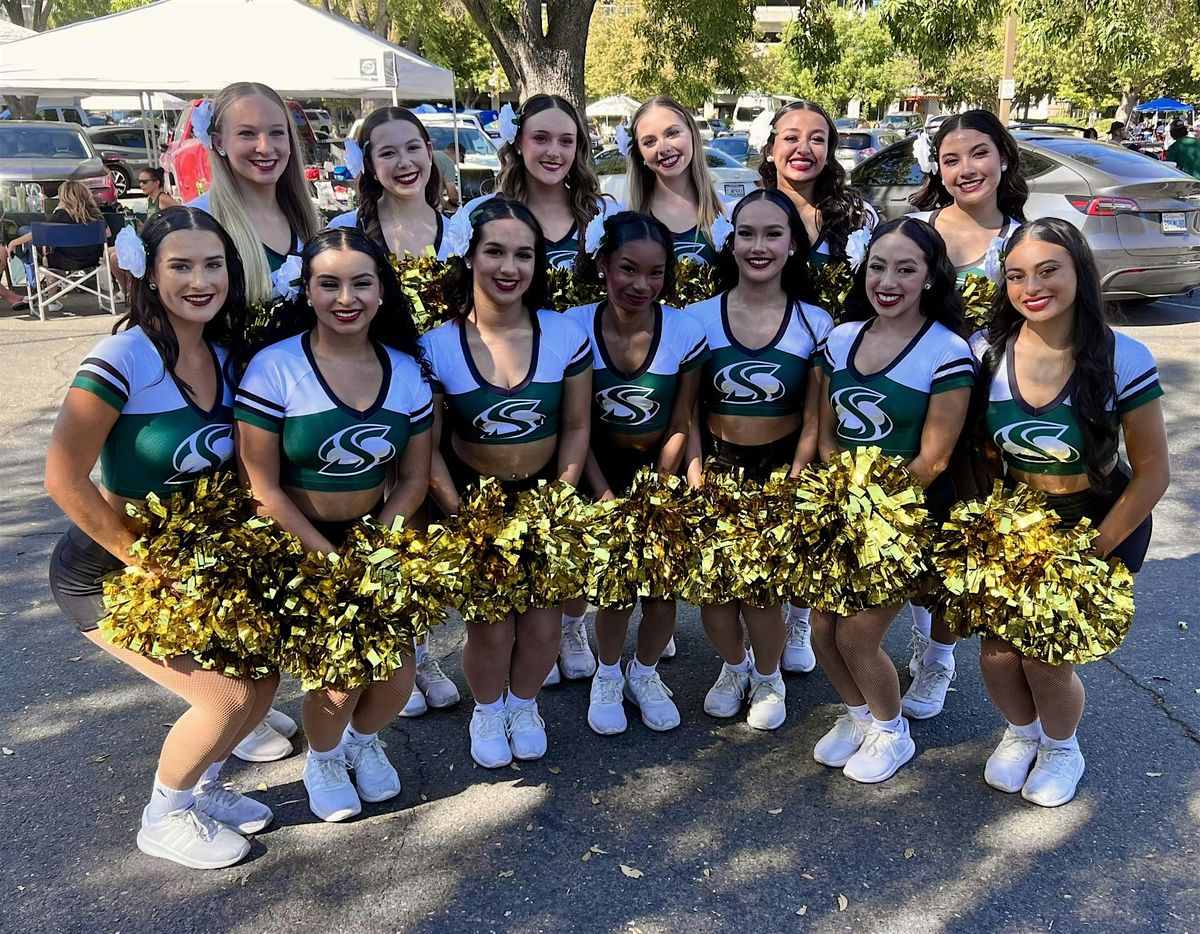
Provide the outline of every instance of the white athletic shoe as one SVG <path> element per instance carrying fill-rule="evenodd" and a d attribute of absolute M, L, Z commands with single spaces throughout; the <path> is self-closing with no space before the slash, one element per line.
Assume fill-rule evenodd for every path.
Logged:
<path fill-rule="evenodd" d="M 458 704 L 461 698 L 457 687 L 451 679 L 443 672 L 437 659 L 429 654 L 417 666 L 415 685 L 425 697 L 430 708 L 441 709 Z"/>
<path fill-rule="evenodd" d="M 627 720 L 623 705 L 623 691 L 626 680 L 621 676 L 603 678 L 599 672 L 592 678 L 587 719 L 590 728 L 599 735 L 616 735 L 624 732 L 627 728 Z"/>
<path fill-rule="evenodd" d="M 289 716 L 281 711 L 271 707 L 263 721 L 282 736 L 289 739 L 295 736 L 299 728 L 297 722 Z"/>
<path fill-rule="evenodd" d="M 185 810 L 173 812 L 154 823 L 150 823 L 144 810 L 136 844 L 143 853 L 175 862 L 193 869 L 220 869 L 239 863 L 249 852 L 250 844 L 234 830 L 192 807 Z"/>
<path fill-rule="evenodd" d="M 681 721 L 678 709 L 672 699 L 672 692 L 666 687 L 657 671 L 646 677 L 633 677 L 630 673 L 632 662 L 626 667 L 624 687 L 624 696 L 639 709 L 643 724 L 654 731 L 667 731 L 678 727 Z"/>
<path fill-rule="evenodd" d="M 672 636 L 663 650 L 661 657 L 663 659 L 671 659 L 675 657 L 677 653 L 677 648 L 675 638 L 676 637 Z"/>
<path fill-rule="evenodd" d="M 377 737 L 368 742 L 344 742 L 343 748 L 349 767 L 354 773 L 354 783 L 360 800 L 373 803 L 390 799 L 401 793 L 401 782 L 397 772 L 383 752 L 387 745 Z"/>
<path fill-rule="evenodd" d="M 498 768 L 508 765 L 512 762 L 512 753 L 507 734 L 507 712 L 503 709 L 495 713 L 487 713 L 477 709 L 473 712 L 469 727 L 471 757 L 480 766 L 486 768 Z"/>
<path fill-rule="evenodd" d="M 419 717 L 427 713 L 429 708 L 424 695 L 415 683 L 413 689 L 404 708 L 400 711 L 399 716 L 407 718 L 412 718 Z"/>
<path fill-rule="evenodd" d="M 755 729 L 764 730 L 774 730 L 783 724 L 786 716 L 786 688 L 781 674 L 777 673 L 771 678 L 761 678 L 753 674 L 750 679 L 750 707 L 747 718 L 748 725 Z"/>
<path fill-rule="evenodd" d="M 815 745 L 813 753 L 814 759 L 821 764 L 835 768 L 842 768 L 864 743 L 870 720 L 864 721 L 847 712 L 837 717 L 833 727 Z"/>
<path fill-rule="evenodd" d="M 542 758 L 546 754 L 548 744 L 544 721 L 539 714 L 537 702 L 529 706 L 516 708 L 507 708 L 508 718 L 508 737 L 513 757 L 522 760 L 534 760 Z"/>
<path fill-rule="evenodd" d="M 580 620 L 561 631 L 559 662 L 563 677 L 572 680 L 592 677 L 597 669 L 597 662 L 589 644 L 585 619 Z"/>
<path fill-rule="evenodd" d="M 562 679 L 557 660 L 552 666 L 543 683 L 542 687 L 551 687 L 559 685 Z"/>
<path fill-rule="evenodd" d="M 986 762 L 984 773 L 986 783 L 993 788 L 1008 793 L 1017 793 L 1024 786 L 1039 750 L 1040 742 L 1038 738 L 1024 738 L 1017 735 L 1008 727 L 998 745 Z"/>
<path fill-rule="evenodd" d="M 740 672 L 723 662 L 718 678 L 706 695 L 703 710 L 712 717 L 725 718 L 736 716 L 740 711 L 750 685 L 750 672 Z"/>
<path fill-rule="evenodd" d="M 310 810 L 321 819 L 330 822 L 342 821 L 359 814 L 361 810 L 360 799 L 348 775 L 348 764 L 344 754 L 332 758 L 320 759 L 308 755 L 303 774 L 303 782 L 308 792 Z"/>
<path fill-rule="evenodd" d="M 916 678 L 920 664 L 923 659 L 930 639 L 919 630 L 914 625 L 911 630 L 910 642 L 911 650 L 911 655 L 908 666 L 909 673 L 911 678 Z"/>
<path fill-rule="evenodd" d="M 276 731 L 265 718 L 235 747 L 232 754 L 243 761 L 256 762 L 267 762 L 279 760 L 292 754 L 293 748 L 289 740 Z"/>
<path fill-rule="evenodd" d="M 1021 791 L 1023 799 L 1044 807 L 1057 807 L 1070 802 L 1075 796 L 1078 783 L 1084 771 L 1085 761 L 1077 745 L 1072 748 L 1051 748 L 1041 745 L 1038 751 L 1035 764 Z"/>
<path fill-rule="evenodd" d="M 894 732 L 881 729 L 873 721 L 867 729 L 867 734 L 861 748 L 850 757 L 843 769 L 843 773 L 849 778 L 862 783 L 879 783 L 891 778 L 899 768 L 911 759 L 915 753 L 915 744 L 909 734 L 907 721 L 901 717 L 901 730 Z"/>
<path fill-rule="evenodd" d="M 218 781 L 198 784 L 194 792 L 195 808 L 215 820 L 245 835 L 257 833 L 269 826 L 273 819 L 273 812 L 264 804 L 223 786 Z"/>
<path fill-rule="evenodd" d="M 901 707 L 902 713 L 907 717 L 919 720 L 935 717 L 943 710 L 947 692 L 951 683 L 956 677 L 955 668 L 945 666 L 939 663 L 926 663 L 922 659 L 915 678 L 902 698 Z"/>
<path fill-rule="evenodd" d="M 816 658 L 811 646 L 811 624 L 807 621 L 797 621 L 787 625 L 787 639 L 781 659 L 781 670 L 791 673 L 808 673 L 816 668 Z"/>

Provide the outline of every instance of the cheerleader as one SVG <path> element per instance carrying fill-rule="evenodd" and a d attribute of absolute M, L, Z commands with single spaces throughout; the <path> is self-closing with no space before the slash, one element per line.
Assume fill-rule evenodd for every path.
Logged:
<path fill-rule="evenodd" d="M 820 450 L 825 461 L 838 451 L 876 445 L 885 455 L 905 458 L 910 471 L 926 490 L 927 504 L 935 521 L 947 516 L 955 494 L 945 470 L 965 419 L 975 369 L 970 350 L 962 336 L 962 308 L 943 240 L 928 224 L 909 218 L 881 224 L 875 231 L 847 304 L 847 320 L 830 333 L 821 357 L 828 384 L 821 403 Z M 870 607 L 848 618 L 813 610 L 813 640 L 817 658 L 847 709 L 816 745 L 813 758 L 862 783 L 887 781 L 916 751 L 901 709 L 898 673 L 880 644 L 902 606 Z"/>
<path fill-rule="evenodd" d="M 688 308 L 703 324 L 710 353 L 701 378 L 699 431 L 690 433 L 688 478 L 695 485 L 702 482 L 701 448 L 716 468 L 741 468 L 752 480 L 763 480 L 781 466 L 796 474 L 816 456 L 819 384 L 813 362 L 815 351 L 833 327 L 827 312 L 802 300 L 812 291 L 807 262 L 808 238 L 793 202 L 777 191 L 760 189 L 744 197 L 732 211 L 733 234 L 730 251 L 738 283 L 729 291 Z M 700 609 L 705 630 L 724 661 L 720 674 L 703 703 L 706 714 L 724 718 L 735 716 L 749 694 L 748 724 L 757 729 L 775 729 L 785 721 L 785 689 L 778 665 L 788 635 L 778 605 L 758 607 L 733 601 Z M 752 648 L 747 653 L 740 618 L 744 619 Z"/>
<path fill-rule="evenodd" d="M 684 457 L 702 366 L 707 356 L 705 336 L 698 319 L 680 310 L 659 304 L 658 297 L 673 287 L 675 263 L 671 234 L 663 222 L 644 214 L 620 212 L 604 221 L 604 232 L 595 262 L 608 291 L 605 301 L 568 309 L 566 316 L 578 322 L 590 338 L 593 361 L 591 439 L 584 475 L 585 484 L 597 498 L 610 499 L 625 493 L 640 467 L 653 467 L 666 476 L 678 473 Z M 623 672 L 620 663 L 632 609 L 598 609 L 595 622 L 599 664 L 592 682 L 588 715 L 589 726 L 602 736 L 622 733 L 627 727 L 623 697 L 637 707 L 646 726 L 661 732 L 680 725 L 679 712 L 655 667 L 675 630 L 675 601 L 644 598 L 636 652 Z"/>
<path fill-rule="evenodd" d="M 1111 330 L 1105 321 L 1099 279 L 1093 256 L 1078 229 L 1062 219 L 1046 218 L 1023 224 L 1010 239 L 1004 263 L 1004 286 L 988 328 L 971 340 L 982 371 L 976 396 L 977 422 L 985 427 L 989 459 L 1002 461 L 1006 479 L 1044 491 L 1065 528 L 1086 517 L 1100 533 L 1092 546 L 1098 555 L 1118 558 L 1134 573 L 1141 568 L 1152 533 L 1152 511 L 1169 485 L 1169 453 L 1160 398 L 1163 394 L 1154 358 L 1141 342 Z M 981 668 L 987 691 L 1008 724 L 1001 742 L 987 761 L 984 774 L 988 785 L 1046 807 L 1062 805 L 1073 799 L 1085 764 L 1075 735 L 1086 702 L 1083 685 L 1070 664 L 1054 665 L 1020 655 L 1010 642 L 984 637 L 981 650 Z M 1129 464 L 1118 456 L 1122 439 Z"/>
<path fill-rule="evenodd" d="M 357 230 L 340 229 L 321 232 L 304 247 L 297 321 L 304 330 L 259 352 L 251 362 L 236 392 L 239 462 L 261 512 L 295 535 L 310 552 L 336 551 L 354 521 L 369 513 L 388 525 L 398 516 L 408 520 L 423 502 L 429 484 L 432 395 L 424 374 L 409 306 L 382 248 Z M 325 821 L 342 821 L 360 812 L 362 801 L 379 802 L 400 794 L 400 780 L 377 734 L 399 713 L 411 695 L 415 667 L 407 659 L 390 679 L 357 690 L 319 689 L 307 693 L 301 710 L 309 747 L 303 778 L 312 812 Z M 385 494 L 389 471 L 394 471 L 396 481 Z"/>
<path fill-rule="evenodd" d="M 144 240 L 119 238 L 121 266 L 132 276 L 131 313 L 82 362 L 56 420 L 47 456 L 44 486 L 72 523 L 53 551 L 49 585 L 60 608 L 92 643 L 185 701 L 189 709 L 173 724 L 162 746 L 150 801 L 143 810 L 136 844 L 143 852 L 193 868 L 218 869 L 240 862 L 251 848 L 243 836 L 264 829 L 273 818 L 268 807 L 219 785 L 219 770 L 236 745 L 264 717 L 278 685 L 277 673 L 257 680 L 227 677 L 188 658 L 153 659 L 107 643 L 96 626 L 105 615 L 100 578 L 138 560 L 129 550 L 138 537 L 126 515 L 126 504 L 187 489 L 196 478 L 225 464 L 233 454 L 231 359 L 217 342 L 228 339 L 236 319 L 245 312 L 241 261 L 229 236 L 209 214 L 174 206 L 153 217 L 143 228 Z M 99 487 L 89 477 L 97 458 L 101 462 Z"/>
<path fill-rule="evenodd" d="M 713 225 L 726 214 L 725 207 L 716 193 L 713 180 L 704 157 L 704 144 L 694 117 L 670 97 L 658 95 L 645 102 L 633 115 L 627 142 L 628 178 L 627 209 L 647 213 L 664 223 L 671 233 L 676 258 L 708 264 L 715 262 L 723 243 L 722 228 Z"/>
<path fill-rule="evenodd" d="M 1013 137 L 993 114 L 979 109 L 947 117 L 930 144 L 925 133 L 916 143 L 918 162 L 925 175 L 924 185 L 911 202 L 921 210 L 908 216 L 926 221 L 942 235 L 961 291 L 969 275 L 995 277 L 1003 244 L 1024 218 L 1024 207 L 1029 192 L 1019 169 L 1019 150 Z M 928 610 L 914 604 L 913 650 L 908 669 L 913 679 L 901 702 L 906 717 L 923 720 L 940 714 L 955 673 L 954 651 L 955 635 L 939 620 L 933 620 Z"/>
<path fill-rule="evenodd" d="M 539 480 L 560 479 L 573 486 L 579 483 L 588 454 L 592 357 L 587 335 L 575 321 L 547 309 L 546 244 L 536 218 L 522 203 L 501 197 L 485 202 L 476 214 L 455 287 L 460 316 L 425 334 L 420 340 L 434 372 L 434 447 L 431 491 L 436 504 L 447 514 L 458 512 L 459 498 L 484 477 L 494 477 L 510 495 L 535 486 Z M 559 651 L 561 607 L 540 607 L 484 623 L 468 623 L 463 669 L 476 704 L 469 728 L 471 757 L 482 767 L 498 768 L 518 759 L 539 759 L 547 749 L 545 726 L 538 710 L 537 694 Z"/>

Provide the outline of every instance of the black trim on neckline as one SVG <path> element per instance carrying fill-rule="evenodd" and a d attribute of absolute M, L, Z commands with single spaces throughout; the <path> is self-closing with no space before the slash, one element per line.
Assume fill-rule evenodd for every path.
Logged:
<path fill-rule="evenodd" d="M 554 241 L 547 240 L 546 246 L 548 251 L 559 248 L 564 244 L 571 240 L 578 242 L 579 238 L 578 231 L 578 224 L 574 222 L 566 235 L 559 239 Z"/>
<path fill-rule="evenodd" d="M 1019 328 L 1009 339 L 1005 349 L 1006 372 L 1010 390 L 1014 403 L 1023 411 L 1032 416 L 1039 417 L 1063 404 L 1069 396 L 1074 384 L 1076 371 L 1074 368 L 1063 386 L 1053 399 L 1041 406 L 1034 406 L 1027 402 L 1022 394 L 1016 378 L 1014 347 L 1016 338 L 1020 332 Z"/>
<path fill-rule="evenodd" d="M 392 370 L 390 357 L 382 345 L 375 341 L 371 342 L 382 369 L 382 378 L 380 388 L 375 401 L 365 410 L 354 409 L 339 398 L 326 381 L 317 363 L 311 347 L 311 331 L 307 331 L 301 337 L 302 347 L 315 376 L 327 397 L 341 410 L 360 420 L 370 417 L 379 411 L 386 400 L 391 382 Z"/>
<path fill-rule="evenodd" d="M 433 245 L 433 249 L 435 258 L 440 251 L 445 227 L 445 222 L 443 214 L 435 209 L 436 224 L 437 228 Z"/>
<path fill-rule="evenodd" d="M 479 387 L 495 394 L 508 397 L 516 395 L 527 388 L 533 381 L 537 368 L 540 350 L 541 329 L 538 312 L 530 312 L 532 328 L 532 344 L 530 361 L 527 373 L 519 384 L 511 388 L 504 388 L 495 385 L 484 378 L 478 368 L 471 352 L 465 326 L 465 321 L 458 321 L 457 325 L 462 353 L 469 371 Z"/>
<path fill-rule="evenodd" d="M 653 302 L 654 322 L 651 342 L 643 362 L 639 367 L 631 371 L 623 371 L 613 361 L 603 337 L 602 316 L 609 303 L 605 300 L 597 304 L 593 317 L 593 328 L 596 344 L 599 349 L 601 358 L 607 368 L 624 380 L 630 381 L 638 379 L 648 371 L 658 352 L 664 329 L 664 317 L 661 303 Z"/>
<path fill-rule="evenodd" d="M 226 380 L 219 358 L 212 344 L 205 340 L 205 345 L 210 354 L 216 379 L 216 391 L 212 408 L 207 410 L 200 406 L 194 399 L 173 370 L 169 371 L 173 381 L 180 395 L 188 406 L 207 420 L 211 420 L 224 406 L 224 401 Z"/>
<path fill-rule="evenodd" d="M 975 269 L 982 268 L 987 258 L 987 249 L 984 254 L 975 261 L 967 264 L 954 266 L 956 273 L 965 273 Z M 1007 239 L 1006 234 L 1016 221 L 1005 214 L 1003 225 L 993 239 L 997 236 L 1003 239 Z M 943 209 L 939 208 L 930 213 L 928 224 L 936 231 L 935 221 Z"/>
<path fill-rule="evenodd" d="M 747 356 L 758 357 L 775 348 L 785 335 L 793 317 L 796 312 L 796 304 L 789 299 L 785 314 L 776 333 L 766 345 L 757 349 L 751 349 L 742 344 L 733 334 L 729 319 L 728 308 L 728 290 L 720 295 L 720 314 L 723 331 L 732 346 Z"/>
<path fill-rule="evenodd" d="M 872 318 L 865 323 L 856 336 L 847 355 L 847 369 L 859 381 L 871 381 L 885 376 L 910 354 L 916 347 L 935 322 L 933 318 L 926 318 L 921 327 L 900 352 L 882 369 L 870 374 L 864 374 L 857 367 L 854 360 L 856 354 L 866 333 L 878 318 Z"/>

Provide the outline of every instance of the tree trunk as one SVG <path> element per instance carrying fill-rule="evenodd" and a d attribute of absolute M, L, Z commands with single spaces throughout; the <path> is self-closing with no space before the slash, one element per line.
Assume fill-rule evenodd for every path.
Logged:
<path fill-rule="evenodd" d="M 24 120 L 36 119 L 36 105 L 38 100 L 38 96 L 25 96 L 5 95 L 3 99 L 6 105 L 10 108 L 13 119 Z"/>
<path fill-rule="evenodd" d="M 1138 103 L 1138 95 L 1129 89 L 1122 92 L 1121 103 L 1116 112 L 1114 119 L 1124 122 L 1128 122 L 1134 111 Z"/>

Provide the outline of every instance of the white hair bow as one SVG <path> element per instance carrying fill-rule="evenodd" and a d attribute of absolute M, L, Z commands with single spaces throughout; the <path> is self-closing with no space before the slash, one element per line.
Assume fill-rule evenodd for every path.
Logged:
<path fill-rule="evenodd" d="M 600 248 L 603 242 L 605 232 L 604 227 L 605 216 L 603 212 L 595 214 L 585 229 L 584 249 L 588 254 L 594 256 Z"/>
<path fill-rule="evenodd" d="M 356 178 L 362 174 L 364 170 L 364 154 L 362 149 L 356 141 L 352 138 L 347 138 L 344 142 L 344 163 L 346 167 L 350 172 L 352 176 Z"/>
<path fill-rule="evenodd" d="M 505 103 L 499 112 L 499 127 L 501 140 L 512 145 L 517 138 L 519 126 L 519 118 L 510 103 Z"/>
<path fill-rule="evenodd" d="M 140 279 L 145 276 L 147 267 L 147 257 L 145 244 L 132 226 L 124 226 L 117 235 L 114 241 L 114 248 L 118 267 L 127 272 L 135 278 Z"/>
<path fill-rule="evenodd" d="M 710 230 L 710 235 L 713 247 L 719 251 L 723 248 L 730 235 L 733 233 L 734 228 L 730 221 L 722 214 L 717 216 L 712 223 Z"/>
<path fill-rule="evenodd" d="M 847 240 L 846 253 L 849 264 L 852 271 L 857 271 L 866 258 L 868 245 L 871 238 L 871 231 L 864 225 L 851 233 Z"/>
<path fill-rule="evenodd" d="M 271 277 L 274 295 L 289 301 L 295 300 L 299 293 L 299 286 L 302 268 L 301 257 L 291 253 L 279 269 L 274 272 Z"/>
<path fill-rule="evenodd" d="M 191 110 L 189 121 L 193 134 L 205 148 L 212 149 L 212 144 L 210 128 L 213 114 L 213 102 L 206 99 Z"/>
<path fill-rule="evenodd" d="M 621 155 L 627 157 L 631 149 L 632 143 L 631 137 L 625 125 L 621 124 L 616 128 L 615 139 L 616 146 Z"/>
<path fill-rule="evenodd" d="M 1003 261 L 1005 241 L 1003 237 L 997 236 L 992 239 L 985 257 L 984 264 L 985 274 L 990 280 L 998 285 L 1000 283 L 1003 270 Z"/>
<path fill-rule="evenodd" d="M 931 137 L 923 130 L 914 143 L 913 151 L 921 171 L 926 174 L 938 174 L 936 155 L 933 150 Z"/>

